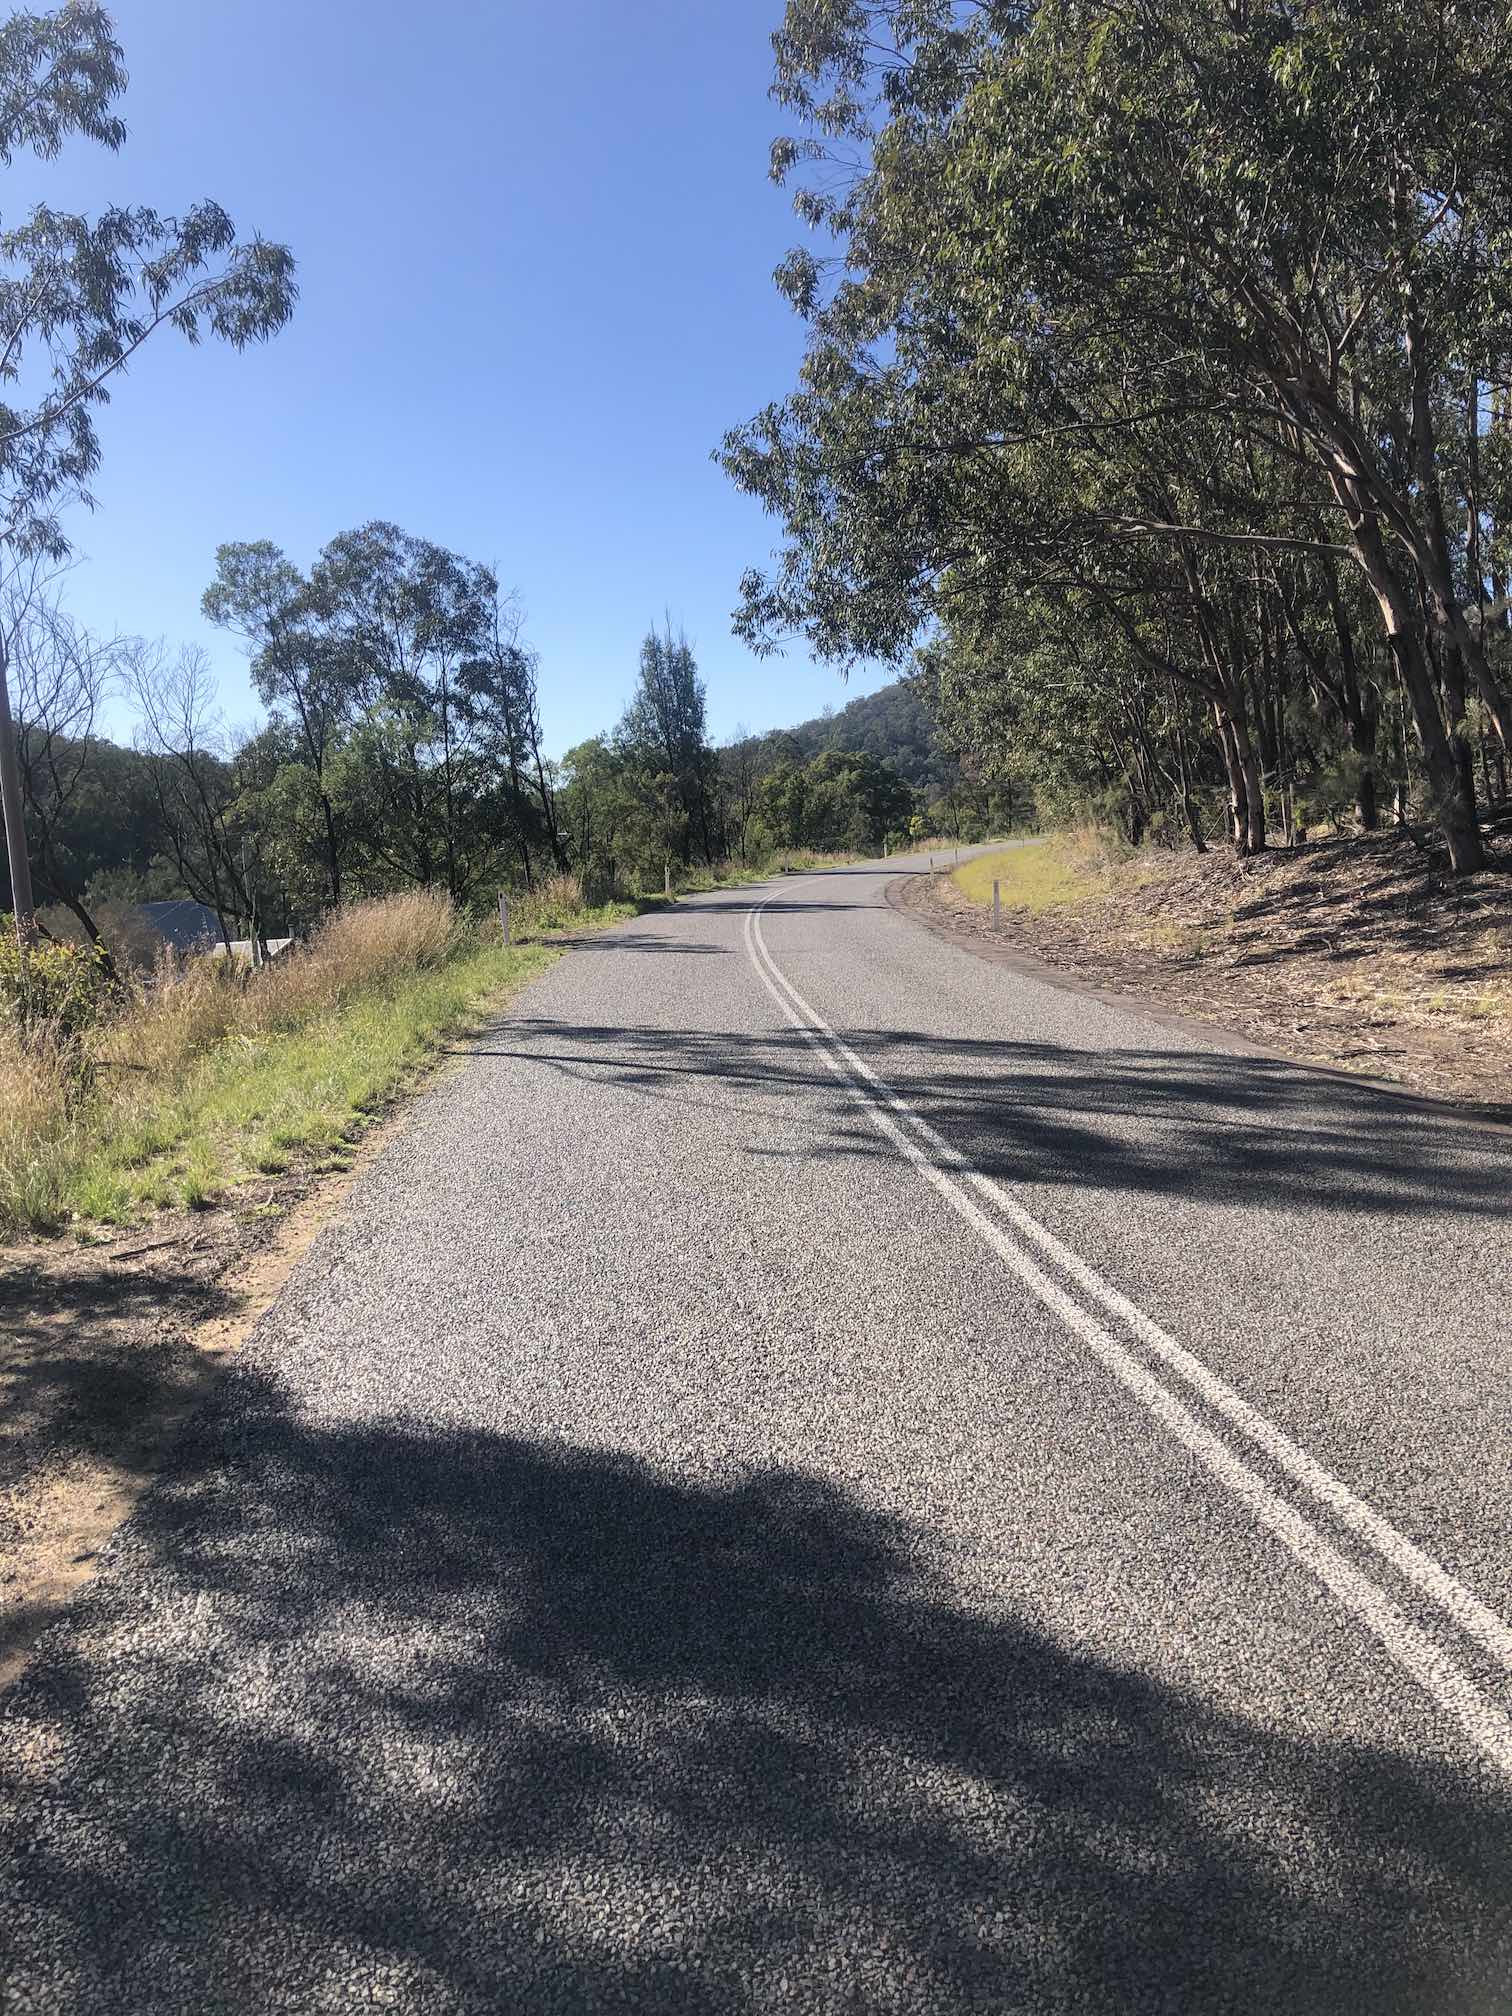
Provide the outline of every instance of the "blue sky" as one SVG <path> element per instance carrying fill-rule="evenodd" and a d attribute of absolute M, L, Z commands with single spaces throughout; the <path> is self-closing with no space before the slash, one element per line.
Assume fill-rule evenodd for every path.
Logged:
<path fill-rule="evenodd" d="M 765 97 L 782 0 L 575 0 L 400 6 L 393 0 L 119 0 L 113 10 L 132 80 L 122 105 L 131 136 L 118 157 L 77 141 L 49 165 L 19 158 L 7 177 L 8 217 L 38 199 L 88 210 L 123 199 L 171 211 L 211 195 L 247 230 L 288 242 L 298 258 L 301 298 L 293 323 L 268 347 L 240 354 L 157 335 L 103 414 L 97 513 L 71 517 L 82 562 L 68 586 L 72 607 L 95 627 L 207 644 L 220 670 L 227 719 L 251 722 L 257 710 L 237 646 L 204 624 L 198 608 L 219 541 L 271 537 L 302 565 L 336 532 L 379 515 L 496 567 L 527 608 L 527 633 L 540 651 L 547 743 L 554 753 L 612 724 L 629 692 L 640 636 L 667 609 L 690 633 L 709 687 L 711 732 L 786 724 L 882 682 L 810 663 L 801 650 L 760 662 L 729 634 L 740 571 L 768 555 L 778 530 L 708 459 L 722 432 L 792 385 L 802 330 L 771 284 L 771 270 L 802 229 L 766 175 L 767 146 L 784 117 Z"/>

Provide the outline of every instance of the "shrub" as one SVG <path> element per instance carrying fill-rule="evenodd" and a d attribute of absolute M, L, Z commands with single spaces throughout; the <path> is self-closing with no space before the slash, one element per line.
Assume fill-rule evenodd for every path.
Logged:
<path fill-rule="evenodd" d="M 579 877 L 569 873 L 559 873 L 542 882 L 537 888 L 513 899 L 511 933 L 522 938 L 568 927 L 580 916 L 584 907 L 584 889 Z"/>
<path fill-rule="evenodd" d="M 0 913 L 0 1023 L 27 1037 L 44 1030 L 64 1040 L 78 1035 L 99 1017 L 109 986 L 103 956 L 93 948 L 49 941 L 38 942 L 23 955 L 15 934 L 13 918 Z"/>

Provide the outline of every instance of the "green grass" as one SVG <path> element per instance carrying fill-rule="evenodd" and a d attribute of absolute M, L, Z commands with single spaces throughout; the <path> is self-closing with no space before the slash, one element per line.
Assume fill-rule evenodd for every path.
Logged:
<path fill-rule="evenodd" d="M 1097 894 L 1097 884 L 1065 846 L 1054 840 L 1043 840 L 977 857 L 954 870 L 950 879 L 969 900 L 984 907 L 991 907 L 993 881 L 999 881 L 1003 906 L 1037 913 L 1056 908 L 1077 906 Z"/>
<path fill-rule="evenodd" d="M 521 904 L 530 938 L 510 946 L 478 945 L 438 968 L 410 972 L 299 1030 L 232 1036 L 198 1058 L 180 1082 L 146 1105 L 136 1101 L 118 1123 L 104 1106 L 61 1193 L 57 1217 L 113 1224 L 129 1222 L 153 1207 L 207 1208 L 256 1177 L 281 1175 L 293 1168 L 340 1168 L 357 1137 L 454 1037 L 561 956 L 549 934 L 598 930 L 666 902 L 661 896 L 583 907 L 554 902 L 550 890 Z M 675 882 L 673 896 L 763 879 L 775 871 L 770 863 L 723 872 L 692 871 Z M 794 870 L 825 864 L 828 856 L 792 856 Z"/>
<path fill-rule="evenodd" d="M 106 1106 L 82 1136 L 74 1167 L 62 1187 L 61 1215 L 97 1222 L 125 1223 L 153 1206 L 208 1207 L 256 1175 L 279 1175 L 297 1164 L 340 1168 L 357 1136 L 454 1036 L 561 955 L 547 944 L 476 948 L 435 969 L 419 971 L 374 988 L 303 1029 L 229 1039 L 200 1057 L 178 1083 L 120 1125 Z"/>
<path fill-rule="evenodd" d="M 232 1032 L 194 1056 L 168 1083 L 133 1077 L 76 1101 L 33 1153 L 30 1183 L 7 1182 L 1 1233 L 55 1231 L 67 1223 L 115 1225 L 133 1222 L 156 1208 L 206 1209 L 228 1200 L 240 1186 L 296 1168 L 314 1172 L 347 1166 L 357 1136 L 431 1065 L 446 1043 L 477 1023 L 562 955 L 549 940 L 534 936 L 508 948 L 471 938 L 449 959 L 377 980 L 302 1027 Z M 531 929 L 595 929 L 634 914 L 637 906 L 621 903 L 531 921 Z"/>

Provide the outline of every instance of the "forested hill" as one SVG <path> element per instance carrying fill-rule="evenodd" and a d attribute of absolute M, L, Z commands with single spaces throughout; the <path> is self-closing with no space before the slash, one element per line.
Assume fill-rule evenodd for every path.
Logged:
<path fill-rule="evenodd" d="M 770 739 L 788 744 L 806 761 L 828 750 L 861 752 L 889 762 L 911 787 L 936 798 L 958 780 L 958 766 L 937 744 L 933 721 L 911 684 L 901 679 L 786 730 L 776 731 Z"/>

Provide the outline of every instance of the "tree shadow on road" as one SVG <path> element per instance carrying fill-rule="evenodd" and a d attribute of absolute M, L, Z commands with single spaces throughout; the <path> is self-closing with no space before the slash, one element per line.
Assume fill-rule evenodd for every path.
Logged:
<path fill-rule="evenodd" d="M 233 1377 L 121 1541 L 116 1560 L 14 1692 L 3 1751 L 13 1874 L 0 1882 L 15 1985 L 48 2008 L 92 2011 L 398 2009 L 720 2011 L 1285 2011 L 1287 2016 L 1492 2009 L 1507 1986 L 1509 1815 L 1467 1785 L 1360 1746 L 1295 1741 L 1058 1642 L 1028 1618 L 970 1609 L 934 1567 L 917 1532 L 802 1474 L 677 1477 L 632 1459 L 502 1436 L 301 1418 L 273 1384 L 246 1369 Z"/>
<path fill-rule="evenodd" d="M 544 942 L 563 950 L 615 953 L 649 953 L 682 956 L 729 956 L 736 948 L 711 942 L 690 940 L 685 937 L 621 929 L 585 933 L 557 932 L 547 934 Z"/>
<path fill-rule="evenodd" d="M 1368 1084 L 1259 1055 L 1152 1049 L 1092 1050 L 1048 1042 L 944 1037 L 899 1029 L 844 1029 L 844 1039 L 912 1110 L 930 1121 L 977 1168 L 1007 1183 L 1060 1185 L 1236 1204 L 1280 1205 L 1332 1212 L 1444 1212 L 1501 1217 L 1512 1203 L 1512 1138 Z M 477 1047 L 481 1054 L 538 1062 L 562 1074 L 615 1083 L 642 1096 L 685 1101 L 697 1081 L 824 1101 L 830 1115 L 811 1152 L 846 1157 L 886 1156 L 894 1152 L 860 1112 L 858 1097 L 840 1089 L 803 1031 L 776 1029 L 752 1033 L 511 1018 Z"/>
<path fill-rule="evenodd" d="M 21 1656 L 72 1571 L 88 1560 L 118 1514 L 116 1493 L 147 1475 L 215 1377 L 215 1362 L 193 1342 L 193 1325 L 235 1312 L 240 1296 L 216 1273 L 239 1242 L 234 1231 L 220 1241 L 206 1234 L 193 1252 L 171 1235 L 140 1249 L 40 1249 L 15 1261 L 0 1255 L 0 1671 Z"/>

